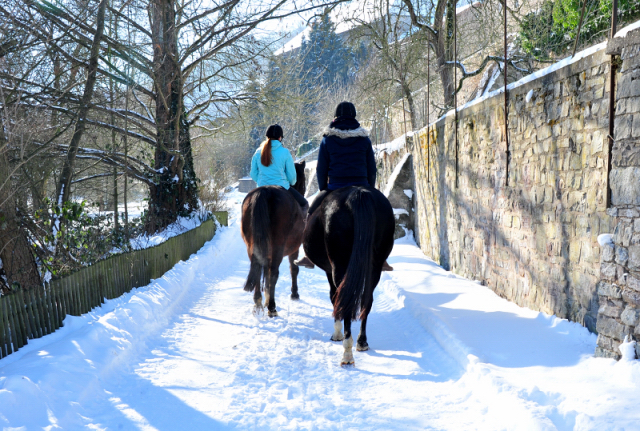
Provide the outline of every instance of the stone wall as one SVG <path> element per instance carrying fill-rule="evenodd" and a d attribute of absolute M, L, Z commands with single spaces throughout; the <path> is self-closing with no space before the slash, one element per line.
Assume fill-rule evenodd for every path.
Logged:
<path fill-rule="evenodd" d="M 601 356 L 619 358 L 620 354 L 618 347 L 627 335 L 640 339 L 640 30 L 636 30 L 623 39 L 619 38 L 613 40 L 607 51 L 620 56 L 621 66 L 617 75 L 615 130 L 615 140 L 612 155 L 612 167 L 610 176 L 612 205 L 609 212 L 615 223 L 614 234 L 610 241 L 604 240 L 601 259 L 601 281 L 598 286 L 599 301 L 600 305 L 597 326 L 598 335 L 596 355 Z M 640 356 L 640 347 L 637 343 L 636 351 Z"/>
<path fill-rule="evenodd" d="M 526 83 L 518 83 L 509 92 L 509 136 L 510 152 L 508 184 L 506 146 L 504 132 L 504 97 L 502 93 L 463 109 L 458 114 L 457 164 L 454 115 L 449 115 L 414 135 L 413 156 L 416 196 L 415 235 L 423 251 L 444 267 L 466 277 L 480 281 L 500 295 L 520 305 L 579 322 L 595 332 L 599 306 L 596 286 L 600 279 L 600 248 L 596 238 L 602 233 L 613 232 L 612 219 L 606 212 L 606 184 L 608 152 L 608 90 L 609 58 L 602 49 L 563 67 Z"/>
<path fill-rule="evenodd" d="M 415 223 L 414 216 L 414 177 L 411 150 L 413 135 L 407 137 L 403 136 L 389 143 L 375 146 L 377 172 L 376 187 L 383 192 L 390 202 L 394 211 L 396 225 L 394 239 L 400 238 L 406 235 L 408 231 L 413 229 Z"/>

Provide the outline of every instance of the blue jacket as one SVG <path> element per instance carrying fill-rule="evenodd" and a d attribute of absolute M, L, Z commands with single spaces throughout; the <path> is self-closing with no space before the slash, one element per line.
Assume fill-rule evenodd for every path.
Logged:
<path fill-rule="evenodd" d="M 327 189 L 332 190 L 351 185 L 368 185 L 375 187 L 377 169 L 373 149 L 367 130 L 361 127 L 351 130 L 344 130 L 329 127 L 325 130 L 323 139 L 320 145 L 316 170 L 319 189 L 323 190 Z"/>
<path fill-rule="evenodd" d="M 276 140 L 272 140 L 272 162 L 270 166 L 266 167 L 261 162 L 261 152 L 262 146 L 257 149 L 252 159 L 251 166 L 251 178 L 256 182 L 258 187 L 270 185 L 281 186 L 286 189 L 295 184 L 297 180 L 296 172 L 293 159 L 289 151 L 283 147 L 280 141 Z"/>

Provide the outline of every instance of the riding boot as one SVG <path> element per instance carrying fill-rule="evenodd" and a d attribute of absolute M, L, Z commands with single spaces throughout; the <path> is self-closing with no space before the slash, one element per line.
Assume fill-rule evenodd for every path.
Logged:
<path fill-rule="evenodd" d="M 382 266 L 382 271 L 393 271 L 393 267 L 390 266 L 386 260 L 385 260 Z"/>
<path fill-rule="evenodd" d="M 316 266 L 310 260 L 308 257 L 304 256 L 304 257 L 293 262 L 297 265 L 302 266 L 309 269 L 312 269 Z M 303 207 L 302 206 L 303 215 L 303 219 L 306 229 L 306 224 L 309 216 L 308 213 L 309 206 L 308 204 Z"/>

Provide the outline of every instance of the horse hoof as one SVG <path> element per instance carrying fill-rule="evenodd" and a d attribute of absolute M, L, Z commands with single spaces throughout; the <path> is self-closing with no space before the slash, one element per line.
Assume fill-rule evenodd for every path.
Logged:
<path fill-rule="evenodd" d="M 340 364 L 343 367 L 347 367 L 356 365 L 353 359 L 343 359 Z"/>
<path fill-rule="evenodd" d="M 344 340 L 344 335 L 340 334 L 339 336 L 334 334 L 335 335 L 332 335 L 330 339 L 335 342 L 339 342 Z"/>
<path fill-rule="evenodd" d="M 291 296 L 291 300 L 299 300 L 300 298 L 299 294 L 297 293 L 292 293 Z"/>
<path fill-rule="evenodd" d="M 368 351 L 369 349 L 369 347 L 367 343 L 366 343 L 363 345 L 362 346 L 359 342 L 356 347 L 357 351 Z"/>
<path fill-rule="evenodd" d="M 254 306 L 253 312 L 254 316 L 256 316 L 260 317 L 264 315 L 264 309 L 261 305 L 260 307 L 256 305 L 257 306 Z"/>
<path fill-rule="evenodd" d="M 275 310 L 269 310 L 268 313 L 268 317 L 277 317 L 278 315 L 277 311 Z"/>

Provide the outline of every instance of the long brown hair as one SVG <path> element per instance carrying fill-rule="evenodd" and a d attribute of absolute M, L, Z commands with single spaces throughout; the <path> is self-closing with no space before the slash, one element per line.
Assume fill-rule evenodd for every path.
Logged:
<path fill-rule="evenodd" d="M 283 132 L 282 127 L 277 124 L 269 126 L 266 132 L 267 139 L 262 143 L 261 154 L 261 164 L 268 168 L 272 163 L 272 140 L 278 140 L 283 136 Z"/>

